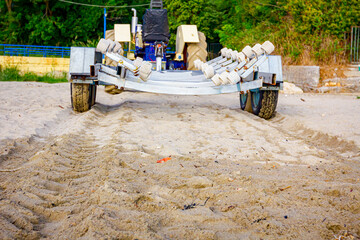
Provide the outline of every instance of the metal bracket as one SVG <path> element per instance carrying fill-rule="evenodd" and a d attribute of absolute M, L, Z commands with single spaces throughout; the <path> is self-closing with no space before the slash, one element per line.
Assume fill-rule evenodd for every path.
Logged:
<path fill-rule="evenodd" d="M 263 90 L 283 90 L 283 83 L 279 83 L 279 81 L 276 86 L 272 86 L 266 85 L 261 87 L 260 89 Z"/>
<path fill-rule="evenodd" d="M 276 85 L 276 74 L 264 72 L 259 72 L 258 74 L 258 78 L 263 80 L 264 83 L 272 85 Z"/>
<path fill-rule="evenodd" d="M 70 79 L 70 82 L 74 83 L 83 84 L 90 84 L 95 85 L 97 81 L 98 80 L 84 80 L 74 79 Z"/>

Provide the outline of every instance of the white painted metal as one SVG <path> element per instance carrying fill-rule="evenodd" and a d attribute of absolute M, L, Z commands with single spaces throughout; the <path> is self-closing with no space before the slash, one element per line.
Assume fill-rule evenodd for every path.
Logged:
<path fill-rule="evenodd" d="M 98 75 L 98 80 L 101 81 L 108 83 L 111 85 L 115 85 L 119 87 L 119 88 L 124 87 L 124 86 L 125 81 L 119 78 L 121 77 L 110 76 L 112 75 L 107 74 L 104 72 L 99 72 Z"/>
<path fill-rule="evenodd" d="M 109 46 L 114 49 L 115 45 L 112 41 L 108 42 L 103 41 L 100 45 L 101 50 L 106 52 L 106 56 L 119 63 L 118 65 L 132 71 L 122 71 L 122 75 L 118 77 L 116 69 L 104 66 L 101 67 L 98 77 L 99 82 L 117 85 L 119 88 L 124 87 L 140 91 L 169 94 L 184 95 L 206 95 L 245 91 L 250 89 L 261 88 L 263 83 L 262 79 L 254 80 L 255 75 L 253 74 L 261 69 L 265 72 L 270 72 L 270 62 L 268 57 L 263 53 L 271 50 L 271 43 L 264 43 L 266 50 L 259 43 L 252 48 L 246 46 L 241 53 L 227 49 L 222 49 L 222 53 L 225 57 L 221 56 L 211 61 L 204 63 L 200 61 L 196 61 L 196 66 L 204 72 L 204 74 L 200 71 L 162 71 L 161 57 L 157 57 L 156 66 L 156 72 L 151 72 L 151 62 L 131 61 L 116 53 L 109 52 Z M 281 60 L 276 59 L 272 61 L 277 65 L 281 66 Z M 277 73 L 280 72 L 275 65 Z M 139 64 L 140 66 L 140 78 L 139 75 Z M 209 79 L 212 75 L 212 82 Z M 145 84 L 141 80 L 145 81 L 148 80 Z"/>
<path fill-rule="evenodd" d="M 220 59 L 219 61 L 213 62 L 210 64 L 209 65 L 209 66 L 213 66 L 213 67 L 217 65 L 221 64 L 227 61 L 229 59 L 225 58 Z"/>
<path fill-rule="evenodd" d="M 229 73 L 231 74 L 228 75 L 228 79 L 231 84 L 234 84 L 240 81 L 242 79 L 240 78 L 245 78 L 249 76 L 249 75 L 257 70 L 258 66 L 260 66 L 267 58 L 267 56 L 263 55 L 259 58 L 260 59 L 255 58 L 250 61 L 251 62 L 245 63 L 247 62 L 242 62 L 239 66 Z"/>
<path fill-rule="evenodd" d="M 128 69 L 132 71 L 135 71 L 139 69 L 133 65 L 134 64 L 128 62 L 126 58 L 120 55 L 113 53 L 111 53 L 107 52 L 106 55 L 108 57 L 119 64 L 119 66 L 123 66 Z"/>
<path fill-rule="evenodd" d="M 235 69 L 239 64 L 239 63 L 235 61 L 236 62 L 233 62 L 230 64 L 223 67 L 222 67 L 216 71 L 216 72 L 220 74 L 225 71 L 229 71 L 229 72 Z"/>
<path fill-rule="evenodd" d="M 268 59 L 269 71 L 268 72 L 276 74 L 276 80 L 281 82 L 283 81 L 282 68 L 281 56 L 271 55 L 267 57 L 269 58 Z"/>
<path fill-rule="evenodd" d="M 205 62 L 209 65 L 222 59 L 223 59 L 223 56 L 218 56 L 220 57 L 217 57 L 207 62 Z"/>
<path fill-rule="evenodd" d="M 99 72 L 98 77 L 99 81 L 107 82 L 118 86 L 119 88 L 124 87 L 130 89 L 147 92 L 167 94 L 180 95 L 211 95 L 216 94 L 231 93 L 236 92 L 245 91 L 262 87 L 262 81 L 261 79 L 245 83 L 239 83 L 234 85 L 210 86 L 202 85 L 198 82 L 198 87 L 195 83 L 188 86 L 178 86 L 178 84 L 174 84 L 174 81 L 169 81 L 166 83 L 163 81 L 152 81 L 150 77 L 149 82 L 143 82 L 137 77 L 131 74 L 128 75 L 125 80 L 107 74 L 103 72 Z M 167 72 L 165 76 L 172 80 L 171 72 Z M 177 73 L 173 74 L 177 76 Z"/>
<path fill-rule="evenodd" d="M 267 56 L 263 55 L 262 56 L 262 57 L 252 65 L 243 73 L 241 74 L 241 78 L 245 79 L 246 78 L 252 73 L 255 73 L 253 72 L 258 71 L 258 67 L 267 60 Z"/>
<path fill-rule="evenodd" d="M 160 57 L 156 57 L 156 71 L 160 72 L 162 69 L 162 58 Z"/>
<path fill-rule="evenodd" d="M 105 65 L 101 65 L 100 70 L 102 72 L 104 72 L 115 77 L 119 76 L 117 75 L 117 71 L 114 69 Z"/>

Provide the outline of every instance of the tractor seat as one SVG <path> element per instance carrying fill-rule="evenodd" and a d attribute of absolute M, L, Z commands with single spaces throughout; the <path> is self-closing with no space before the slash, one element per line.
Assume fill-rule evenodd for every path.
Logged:
<path fill-rule="evenodd" d="M 143 17 L 143 39 L 145 42 L 156 41 L 162 41 L 168 43 L 170 36 L 168 20 L 167 14 L 167 10 L 165 9 L 147 9 Z"/>

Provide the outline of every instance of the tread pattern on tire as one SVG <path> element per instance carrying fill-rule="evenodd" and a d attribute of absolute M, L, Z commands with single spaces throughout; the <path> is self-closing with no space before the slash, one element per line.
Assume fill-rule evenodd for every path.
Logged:
<path fill-rule="evenodd" d="M 194 65 L 194 61 L 198 59 L 204 62 L 206 62 L 207 55 L 208 55 L 207 51 L 207 47 L 206 38 L 205 34 L 201 32 L 198 32 L 200 42 L 198 43 L 192 43 L 188 44 L 187 51 L 188 56 L 187 59 L 187 69 L 190 70 L 196 70 Z"/>
<path fill-rule="evenodd" d="M 90 85 L 88 84 L 80 84 L 72 83 L 71 86 L 71 92 L 72 104 L 74 111 L 79 112 L 83 112 L 87 111 L 91 108 L 91 104 L 92 98 L 91 100 Z"/>
<path fill-rule="evenodd" d="M 258 116 L 265 119 L 269 119 L 275 114 L 276 106 L 277 108 L 278 96 L 278 91 L 274 90 L 263 91 L 263 95 L 260 108 L 260 112 L 259 112 Z"/>

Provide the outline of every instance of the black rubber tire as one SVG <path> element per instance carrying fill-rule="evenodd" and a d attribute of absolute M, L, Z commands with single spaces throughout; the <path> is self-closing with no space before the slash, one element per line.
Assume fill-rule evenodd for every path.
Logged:
<path fill-rule="evenodd" d="M 91 94 L 90 92 L 91 96 L 90 96 L 91 98 L 91 106 L 93 106 L 96 102 L 97 87 L 96 85 L 92 85 L 90 86 L 91 90 Z"/>
<path fill-rule="evenodd" d="M 241 92 L 239 96 L 240 100 L 240 106 L 242 110 L 245 110 L 247 102 L 249 98 L 249 95 L 251 95 L 247 93 L 241 94 Z"/>
<path fill-rule="evenodd" d="M 265 119 L 269 119 L 275 115 L 275 111 L 277 106 L 278 99 L 278 95 L 279 91 L 277 90 L 259 90 L 261 91 L 252 92 L 251 97 L 251 104 L 253 113 L 258 116 Z"/>
<path fill-rule="evenodd" d="M 91 92 L 92 85 L 88 84 L 71 83 L 71 101 L 73 110 L 77 112 L 85 112 L 91 109 L 92 99 Z"/>

